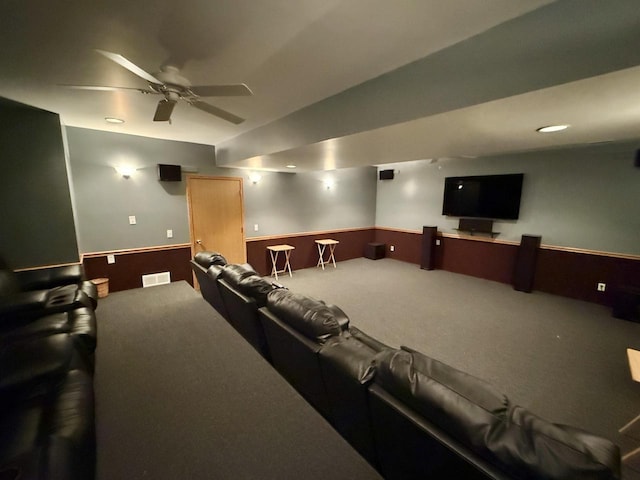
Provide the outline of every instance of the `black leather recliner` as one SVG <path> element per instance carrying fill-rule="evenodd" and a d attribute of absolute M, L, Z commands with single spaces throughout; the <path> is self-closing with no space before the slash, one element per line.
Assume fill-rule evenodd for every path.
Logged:
<path fill-rule="evenodd" d="M 15 272 L 8 268 L 5 262 L 0 259 L 0 321 L 8 319 L 31 319 L 54 313 L 67 312 L 76 308 L 86 307 L 95 310 L 97 303 L 97 287 L 90 282 L 83 280 L 82 267 L 77 265 L 21 272 Z"/>
<path fill-rule="evenodd" d="M 56 334 L 43 337 L 32 337 L 3 344 L 0 353 L 0 433 L 0 479 L 5 480 L 46 480 L 50 479 L 89 480 L 95 477 L 95 447 L 94 398 L 91 375 L 85 371 L 71 366 L 74 349 L 73 341 L 68 334 Z"/>
<path fill-rule="evenodd" d="M 216 252 L 205 251 L 197 253 L 190 262 L 197 279 L 203 298 L 217 310 L 224 318 L 228 318 L 219 290 L 217 282 L 219 276 L 227 264 L 225 257 Z"/>
<path fill-rule="evenodd" d="M 69 334 L 75 345 L 77 354 L 82 364 L 93 374 L 95 366 L 95 351 L 97 347 L 97 323 L 95 313 L 92 309 L 82 307 L 66 312 L 48 315 L 34 319 L 6 319 L 0 323 L 0 336 L 3 345 L 13 342 L 30 338 L 41 337 L 63 333 Z"/>
<path fill-rule="evenodd" d="M 227 265 L 221 272 L 218 281 L 218 286 L 227 314 L 228 321 L 266 360 L 271 361 L 271 357 L 263 328 L 258 315 L 258 309 L 266 304 L 267 294 L 275 288 L 267 281 L 262 278 L 248 265 Z"/>
<path fill-rule="evenodd" d="M 370 388 L 370 401 L 377 456 L 382 474 L 388 479 L 413 479 L 424 478 L 588 480 L 620 479 L 620 449 L 610 441 L 575 428 L 546 422 L 521 407 L 511 405 L 508 398 L 483 381 L 403 346 L 404 350 L 385 350 L 377 358 L 375 382 Z"/>
<path fill-rule="evenodd" d="M 303 295 L 293 293 L 285 289 L 275 289 L 267 295 L 266 307 L 260 308 L 259 313 L 266 337 L 273 365 L 303 397 L 327 419 L 330 415 L 330 403 L 322 376 L 318 355 L 322 347 L 329 339 L 342 335 L 349 325 L 349 320 L 339 308 Z"/>
<path fill-rule="evenodd" d="M 378 353 L 390 348 L 350 325 L 343 334 L 329 339 L 320 349 L 318 353 L 322 376 L 328 399 L 329 411 L 327 418 L 332 425 L 371 465 L 376 466 L 374 440 L 369 409 L 369 395 L 368 388 L 375 375 L 375 360 Z"/>

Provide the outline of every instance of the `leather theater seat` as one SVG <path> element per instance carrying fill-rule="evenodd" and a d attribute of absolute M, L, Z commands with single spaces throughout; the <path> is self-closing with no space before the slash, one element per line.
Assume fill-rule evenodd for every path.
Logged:
<path fill-rule="evenodd" d="M 293 293 L 285 289 L 275 289 L 267 295 L 266 307 L 261 308 L 259 312 L 274 366 L 312 406 L 327 418 L 330 414 L 329 400 L 323 380 L 318 355 L 323 345 L 332 337 L 340 336 L 348 327 L 349 321 L 345 314 L 337 307 L 303 295 Z"/>
<path fill-rule="evenodd" d="M 97 305 L 97 288 L 92 283 L 82 280 L 82 271 L 80 265 L 20 272 L 14 272 L 9 269 L 4 261 L 0 259 L 0 320 L 22 318 L 36 318 L 45 315 L 69 311 L 76 308 L 84 307 L 95 309 Z"/>
<path fill-rule="evenodd" d="M 271 362 L 271 357 L 263 327 L 258 314 L 258 309 L 266 305 L 267 296 L 274 288 L 271 283 L 263 279 L 249 265 L 227 265 L 221 272 L 217 282 L 229 323 L 267 360 Z"/>
<path fill-rule="evenodd" d="M 199 285 L 202 296 L 217 311 L 225 318 L 228 318 L 218 286 L 217 281 L 222 271 L 227 264 L 225 257 L 216 252 L 204 251 L 196 254 L 190 263 Z"/>
<path fill-rule="evenodd" d="M 371 387 L 371 407 L 377 454 L 382 474 L 389 479 L 408 479 L 429 478 L 587 480 L 620 479 L 620 449 L 610 441 L 572 427 L 550 423 L 509 402 L 508 398 L 483 381 L 410 349 L 403 350 L 386 350 L 378 355 L 375 382 Z"/>
<path fill-rule="evenodd" d="M 0 432 L 0 479 L 5 480 L 45 480 L 50 479 L 87 480 L 95 477 L 95 446 L 94 399 L 91 374 L 72 367 L 73 341 L 68 334 L 57 334 L 44 337 L 35 337 L 4 344 L 0 352 Z"/>

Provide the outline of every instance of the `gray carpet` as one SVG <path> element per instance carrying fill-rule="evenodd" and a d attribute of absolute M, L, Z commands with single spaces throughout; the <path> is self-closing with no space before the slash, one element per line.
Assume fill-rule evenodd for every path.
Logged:
<path fill-rule="evenodd" d="M 379 478 L 375 471 L 225 322 L 185 281 L 168 285 L 113 293 L 101 301 L 97 313 L 99 324 L 99 340 L 95 378 L 98 456 L 97 480 L 134 479 L 328 479 Z"/>
<path fill-rule="evenodd" d="M 391 346 L 407 345 L 435 358 L 490 382 L 503 392 L 515 403 L 526 407 L 536 414 L 550 421 L 578 426 L 613 440 L 627 451 L 638 444 L 618 434 L 618 429 L 640 413 L 640 384 L 631 381 L 626 355 L 626 347 L 640 348 L 640 324 L 613 318 L 608 307 L 537 292 L 530 294 L 515 291 L 508 285 L 438 270 L 426 271 L 413 264 L 387 259 L 375 261 L 361 258 L 342 262 L 323 271 L 317 267 L 295 271 L 292 278 L 280 274 L 279 281 L 290 289 L 337 305 L 345 311 L 354 325 Z"/>

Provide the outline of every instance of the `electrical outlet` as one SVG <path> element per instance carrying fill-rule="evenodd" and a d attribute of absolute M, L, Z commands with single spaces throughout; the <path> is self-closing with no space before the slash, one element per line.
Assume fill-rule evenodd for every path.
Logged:
<path fill-rule="evenodd" d="M 133 214 L 132 216 L 129 216 L 129 224 L 131 225 L 135 225 L 136 223 L 136 218 Z"/>
<path fill-rule="evenodd" d="M 436 246 L 440 246 L 441 242 L 440 239 L 436 239 Z"/>
<path fill-rule="evenodd" d="M 597 291 L 602 292 L 604 292 L 606 289 L 606 283 L 598 283 L 597 286 Z"/>
<path fill-rule="evenodd" d="M 259 225 L 258 224 L 254 224 L 254 230 L 256 233 L 259 229 Z"/>
<path fill-rule="evenodd" d="M 107 263 L 110 264 L 114 264 L 115 262 L 115 255 L 111 254 L 112 255 L 107 255 Z"/>
<path fill-rule="evenodd" d="M 395 251 L 395 246 L 393 245 L 390 246 L 390 251 L 393 252 Z"/>
<path fill-rule="evenodd" d="M 170 229 L 168 229 L 167 232 L 167 238 L 173 238 L 173 231 Z"/>

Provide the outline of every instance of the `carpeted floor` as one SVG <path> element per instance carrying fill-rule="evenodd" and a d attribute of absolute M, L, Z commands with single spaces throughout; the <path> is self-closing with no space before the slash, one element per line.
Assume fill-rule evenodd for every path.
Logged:
<path fill-rule="evenodd" d="M 511 286 L 439 270 L 424 271 L 416 265 L 389 259 L 373 260 L 360 258 L 342 262 L 325 270 L 314 268 L 295 271 L 292 277 L 280 274 L 279 281 L 290 289 L 337 305 L 345 311 L 354 325 L 391 346 L 407 345 L 435 358 L 490 382 L 506 394 L 513 402 L 524 406 L 547 420 L 578 426 L 611 439 L 626 451 L 637 446 L 636 442 L 620 435 L 617 430 L 640 413 L 640 384 L 631 381 L 626 354 L 627 347 L 640 349 L 640 324 L 613 318 L 609 309 L 603 306 L 538 292 L 530 294 L 514 291 Z"/>
<path fill-rule="evenodd" d="M 99 340 L 95 381 L 98 440 L 98 480 L 154 478 L 364 478 L 372 474 L 354 453 L 332 437 L 330 428 L 238 334 L 185 282 L 170 285 L 115 293 L 102 300 L 98 310 Z M 637 447 L 637 442 L 620 435 L 617 430 L 640 412 L 640 384 L 631 381 L 625 348 L 640 348 L 640 324 L 612 318 L 610 310 L 598 305 L 536 292 L 529 294 L 514 291 L 510 286 L 443 271 L 423 271 L 415 265 L 388 259 L 374 261 L 362 258 L 337 263 L 338 268 L 294 270 L 293 277 L 280 275 L 279 281 L 291 289 L 340 306 L 350 317 L 352 324 L 391 346 L 406 345 L 492 383 L 512 400 L 548 420 L 580 427 L 613 440 L 625 452 Z"/>
<path fill-rule="evenodd" d="M 378 475 L 272 367 L 256 352 L 185 281 L 167 285 L 113 293 L 101 301 L 98 309 L 99 333 L 95 376 L 97 443 L 98 447 L 97 480 L 175 479 L 292 479 L 296 478 L 349 480 L 354 478 L 379 479 Z"/>

